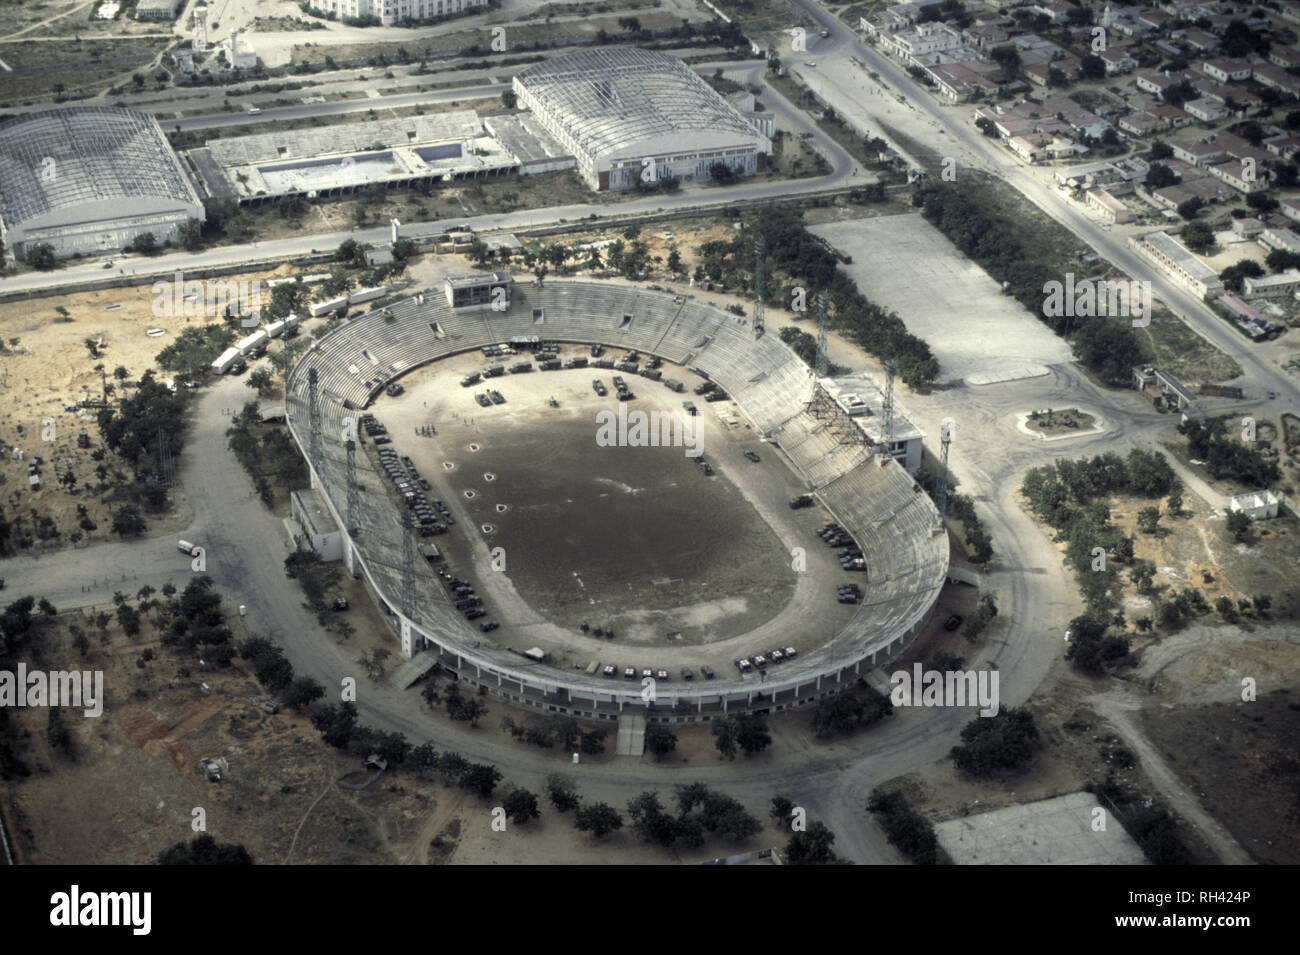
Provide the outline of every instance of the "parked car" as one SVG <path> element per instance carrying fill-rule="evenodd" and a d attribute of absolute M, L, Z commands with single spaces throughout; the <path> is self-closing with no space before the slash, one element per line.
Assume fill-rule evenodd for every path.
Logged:
<path fill-rule="evenodd" d="M 745 458 L 754 463 L 760 463 L 760 456 L 755 452 L 751 450 L 747 450 L 743 452 Z"/>

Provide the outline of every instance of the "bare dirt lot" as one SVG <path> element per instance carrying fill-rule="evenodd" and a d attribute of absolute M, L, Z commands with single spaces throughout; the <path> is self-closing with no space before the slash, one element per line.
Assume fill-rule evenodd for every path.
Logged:
<path fill-rule="evenodd" d="M 80 533 L 84 542 L 109 539 L 117 471 L 129 478 L 131 467 L 106 450 L 99 461 L 93 455 L 103 447 L 93 408 L 67 410 L 67 406 L 102 397 L 105 383 L 114 390 L 111 399 L 122 395 L 149 368 L 157 369 L 156 356 L 188 325 L 213 320 L 154 310 L 156 295 L 148 284 L 29 300 L 0 303 L 0 335 L 8 351 L 0 357 L 0 445 L 9 451 L 0 458 L 0 499 L 11 513 L 27 514 L 31 507 L 54 520 L 62 537 L 35 543 L 36 549 L 66 547 L 69 534 Z M 151 533 L 187 525 L 191 512 L 182 487 L 173 490 L 170 514 L 148 517 Z M 41 491 L 28 491 L 26 466 L 37 451 L 44 456 Z M 272 278 L 292 271 L 284 267 L 269 272 L 231 277 L 235 281 Z M 77 448 L 78 431 L 87 430 L 91 448 Z M 58 481 L 69 469 L 77 479 L 70 489 Z M 76 508 L 81 505 L 94 528 L 82 526 Z M 99 356 L 93 358 L 85 340 L 95 342 Z M 25 452 L 22 461 L 12 457 L 15 446 Z M 160 328 L 166 333 L 153 338 L 147 331 Z M 125 378 L 119 379 L 113 372 L 125 368 Z M 171 375 L 160 370 L 159 379 L 166 381 Z"/>
<path fill-rule="evenodd" d="M 54 749 L 46 739 L 48 709 L 14 709 L 20 756 L 32 775 L 0 783 L 0 806 L 21 864 L 149 864 L 169 846 L 193 837 L 192 821 L 201 809 L 207 831 L 220 842 L 243 844 L 257 864 L 668 864 L 783 844 L 783 836 L 769 828 L 738 846 L 714 841 L 680 856 L 647 846 L 625 829 L 601 841 L 574 831 L 571 816 L 560 816 L 542 799 L 542 818 L 527 825 L 493 829 L 493 812 L 511 785 L 508 777 L 486 801 L 408 772 L 387 774 L 360 791 L 340 784 L 364 779 L 360 759 L 326 748 L 306 717 L 288 710 L 270 716 L 256 705 L 266 694 L 237 666 L 226 670 L 193 666 L 187 672 L 172 651 L 161 648 L 147 619 L 142 633 L 128 641 L 114 623 L 105 629 L 103 641 L 89 619 L 75 612 L 41 624 L 40 653 L 28 666 L 46 669 L 77 667 L 104 671 L 105 703 L 102 717 L 85 719 L 77 708 L 61 710 L 73 740 L 73 756 Z M 683 734 L 682 752 L 669 760 L 679 764 L 687 753 L 704 760 L 708 731 Z M 89 631 L 92 645 L 84 659 L 70 646 L 67 626 L 76 623 Z M 221 781 L 211 782 L 199 766 L 200 759 L 225 760 Z M 493 706 L 481 731 L 491 734 L 505 708 Z M 762 818 L 765 794 L 752 799 L 748 808 Z M 557 753 L 556 770 L 563 771 L 568 757 Z M 671 801 L 671 785 L 660 790 L 665 805 Z"/>

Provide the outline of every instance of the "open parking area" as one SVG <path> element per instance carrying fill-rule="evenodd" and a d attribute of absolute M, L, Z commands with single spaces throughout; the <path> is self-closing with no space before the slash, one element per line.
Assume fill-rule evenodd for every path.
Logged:
<path fill-rule="evenodd" d="M 957 251 L 949 241 L 917 213 L 819 225 L 809 229 L 852 256 L 853 263 L 841 267 L 853 278 L 866 298 L 898 313 L 912 333 L 926 340 L 941 364 L 941 380 L 978 384 L 1042 374 L 1046 366 L 1074 360 L 1070 347 L 1012 298 L 1001 295 L 998 285 L 984 270 Z"/>

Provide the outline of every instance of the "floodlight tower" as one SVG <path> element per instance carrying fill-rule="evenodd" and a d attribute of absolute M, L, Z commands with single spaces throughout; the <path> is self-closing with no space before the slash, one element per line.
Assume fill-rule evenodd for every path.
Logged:
<path fill-rule="evenodd" d="M 762 336 L 765 331 L 765 313 L 764 309 L 765 279 L 765 243 L 762 234 L 755 237 L 754 243 L 755 259 L 754 282 L 754 334 L 756 339 Z"/>
<path fill-rule="evenodd" d="M 883 408 L 882 434 L 886 445 L 886 453 L 892 453 L 892 446 L 894 439 L 894 394 L 895 364 L 893 358 L 885 361 L 886 381 Z"/>
<path fill-rule="evenodd" d="M 415 607 L 414 548 L 414 537 L 411 517 L 408 513 L 404 513 L 401 518 L 403 534 L 401 607 L 404 616 L 409 620 L 413 620 Z"/>
<path fill-rule="evenodd" d="M 346 454 L 346 481 L 347 487 L 346 510 L 349 536 L 355 537 L 359 529 L 359 493 L 356 475 L 356 444 L 354 440 L 349 439 L 345 442 Z"/>
<path fill-rule="evenodd" d="M 318 373 L 316 368 L 312 367 L 309 371 L 308 376 L 309 449 L 309 467 L 316 468 L 323 459 L 323 455 L 321 443 L 321 414 L 318 395 Z"/>
<path fill-rule="evenodd" d="M 947 485 L 949 450 L 952 438 L 952 430 L 950 425 L 945 422 L 941 427 L 941 453 L 940 470 L 937 479 L 935 501 L 939 514 L 939 524 L 941 528 L 944 524 L 946 513 Z"/>
<path fill-rule="evenodd" d="M 827 349 L 827 300 L 825 292 L 819 292 L 817 298 L 817 329 L 815 364 L 816 373 L 820 377 L 825 377 L 828 373 L 829 363 Z"/>

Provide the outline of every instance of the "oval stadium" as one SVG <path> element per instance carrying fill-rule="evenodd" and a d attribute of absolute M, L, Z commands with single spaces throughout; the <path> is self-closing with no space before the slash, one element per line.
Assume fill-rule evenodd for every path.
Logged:
<path fill-rule="evenodd" d="M 891 442 L 866 440 L 834 406 L 832 384 L 817 378 L 786 344 L 723 310 L 687 297 L 615 284 L 563 281 L 513 285 L 508 273 L 487 273 L 441 295 L 425 292 L 348 319 L 313 345 L 291 371 L 286 387 L 288 426 L 310 465 L 316 511 L 312 526 L 336 541 L 347 570 L 363 581 L 401 642 L 404 686 L 437 664 L 467 683 L 514 703 L 585 718 L 615 720 L 627 711 L 653 722 L 700 722 L 727 711 L 771 712 L 801 707 L 856 684 L 861 674 L 899 654 L 928 622 L 948 572 L 950 551 L 934 505 L 898 460 Z M 680 409 L 692 405 L 703 455 L 693 460 L 679 447 L 602 448 L 596 434 L 601 409 Z M 565 349 L 532 373 L 529 351 L 549 342 Z M 614 374 L 626 379 L 628 402 L 599 392 Z M 854 565 L 825 546 L 862 554 Z M 725 392 L 728 402 L 711 402 L 708 392 Z M 485 364 L 493 377 L 474 381 Z"/>

